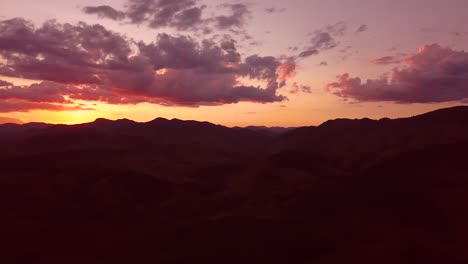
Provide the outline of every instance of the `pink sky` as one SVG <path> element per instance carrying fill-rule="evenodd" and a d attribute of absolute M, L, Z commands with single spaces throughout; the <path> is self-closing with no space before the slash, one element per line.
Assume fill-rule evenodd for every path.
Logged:
<path fill-rule="evenodd" d="M 139 121 L 147 121 L 158 117 L 201 120 L 231 126 L 241 125 L 294 126 L 315 125 L 332 118 L 373 118 L 410 116 L 442 107 L 463 104 L 468 96 L 468 55 L 464 51 L 468 46 L 468 2 L 460 0 L 430 1 L 336 0 L 323 1 L 303 0 L 281 1 L 201 1 L 180 0 L 168 2 L 176 13 L 164 18 L 164 0 L 55 1 L 51 0 L 35 1 L 17 0 L 0 2 L 0 81 L 0 120 L 29 122 L 72 123 L 88 122 L 100 117 L 112 119 L 127 118 Z M 120 17 L 113 19 L 100 12 L 111 7 Z M 210 40 L 210 48 L 203 49 L 203 41 Z M 194 14 L 187 11 L 201 13 L 194 21 Z M 128 4 L 141 9 L 132 11 Z M 135 18 L 143 13 L 140 22 Z"/>

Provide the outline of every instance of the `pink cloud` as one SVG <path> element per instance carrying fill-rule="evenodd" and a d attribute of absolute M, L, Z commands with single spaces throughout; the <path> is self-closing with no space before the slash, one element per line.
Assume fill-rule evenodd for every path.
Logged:
<path fill-rule="evenodd" d="M 379 65 L 397 64 L 403 61 L 402 60 L 402 59 L 392 56 L 385 56 L 377 59 L 371 60 L 371 63 Z"/>
<path fill-rule="evenodd" d="M 186 36 L 173 36 L 160 33 L 154 43 L 135 42 L 100 25 L 89 25 L 81 22 L 75 25 L 48 21 L 38 28 L 22 18 L 0 21 L 0 56 L 4 60 L 0 64 L 0 75 L 44 81 L 30 86 L 16 86 L 1 81 L 0 100 L 9 100 L 2 111 L 11 111 L 12 100 L 21 101 L 17 109 L 27 109 L 19 106 L 28 104 L 37 110 L 38 106 L 31 103 L 44 103 L 45 108 L 57 110 L 68 108 L 60 108 L 55 104 L 68 104 L 77 99 L 117 104 L 134 104 L 145 102 L 166 105 L 192 106 L 228 104 L 244 101 L 263 103 L 282 101 L 288 99 L 276 92 L 295 74 L 296 64 L 293 58 L 286 59 L 269 56 L 252 55 L 242 58 L 237 50 L 236 41 L 227 37 L 218 42 L 207 40 L 198 41 Z M 265 83 L 264 87 L 241 85 L 236 81 L 240 76 Z"/>
<path fill-rule="evenodd" d="M 353 99 L 359 101 L 391 101 L 401 103 L 425 103 L 455 101 L 462 100 L 468 98 L 468 53 L 462 51 L 458 51 L 448 48 L 444 48 L 436 44 L 422 46 L 418 53 L 411 55 L 405 60 L 406 66 L 402 68 L 396 68 L 393 70 L 390 78 L 384 76 L 377 79 L 369 79 L 365 81 L 358 77 L 352 77 L 346 73 L 339 76 L 337 81 L 327 85 L 326 89 L 338 96 Z"/>

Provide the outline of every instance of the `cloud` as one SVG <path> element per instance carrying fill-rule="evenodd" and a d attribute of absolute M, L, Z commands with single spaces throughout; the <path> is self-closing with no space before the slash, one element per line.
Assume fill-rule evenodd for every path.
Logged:
<path fill-rule="evenodd" d="M 0 111 L 9 111 L 25 109 L 38 109 L 41 102 L 46 109 L 56 110 L 69 109 L 73 100 L 99 101 L 112 104 L 135 104 L 143 102 L 165 105 L 191 106 L 229 104 L 244 101 L 263 103 L 282 101 L 288 99 L 276 93 L 295 73 L 296 65 L 293 58 L 284 59 L 271 56 L 251 55 L 243 59 L 237 49 L 237 42 L 227 37 L 217 41 L 207 39 L 199 41 L 187 36 L 163 34 L 158 35 L 154 43 L 135 42 L 100 25 L 76 24 L 61 24 L 51 20 L 37 28 L 29 22 L 23 19 L 0 20 L 0 55 L 3 60 L 0 64 L 0 75 L 44 81 L 28 86 L 8 86 L 0 91 L 0 98 L 5 104 Z M 239 76 L 265 84 L 258 86 L 244 85 L 238 82 Z"/>
<path fill-rule="evenodd" d="M 32 84 L 28 86 L 20 86 L 10 85 L 0 89 L 0 112 L 27 112 L 33 110 L 67 111 L 86 110 L 95 110 L 93 109 L 80 106 L 76 106 L 68 97 L 82 97 L 88 90 L 76 86 L 57 83 L 48 81 L 38 83 Z"/>
<path fill-rule="evenodd" d="M 282 82 L 286 82 L 289 79 L 295 76 L 296 72 L 297 65 L 294 59 L 292 58 L 287 59 L 285 62 L 278 66 L 277 70 L 279 74 L 279 78 Z M 284 83 L 281 85 L 284 86 Z"/>
<path fill-rule="evenodd" d="M 226 9 L 231 13 L 228 15 L 219 15 L 205 18 L 204 11 L 207 6 L 202 4 L 197 0 L 127 0 L 124 11 L 117 10 L 110 6 L 105 5 L 99 6 L 87 6 L 82 9 L 84 13 L 97 15 L 101 18 L 106 18 L 114 20 L 125 20 L 133 24 L 146 24 L 148 27 L 157 29 L 165 27 L 173 28 L 179 30 L 192 30 L 196 31 L 201 30 L 205 33 L 210 33 L 213 27 L 219 30 L 227 30 L 233 28 L 242 28 L 246 23 L 247 17 L 250 13 L 248 6 L 242 3 L 232 4 L 224 4 L 217 7 L 222 9 Z"/>
<path fill-rule="evenodd" d="M 291 94 L 296 94 L 300 92 L 301 91 L 305 93 L 312 93 L 312 87 L 308 85 L 298 84 L 300 83 L 294 82 L 292 85 L 292 89 L 290 91 Z"/>
<path fill-rule="evenodd" d="M 195 8 L 202 9 L 195 6 L 196 2 L 192 0 L 160 0 L 156 1 L 152 0 L 128 0 L 126 13 L 132 22 L 137 24 L 148 21 L 150 27 L 157 28 L 164 26 L 167 26 L 173 23 L 178 24 L 177 20 L 184 16 L 185 11 Z"/>
<path fill-rule="evenodd" d="M 241 62 L 241 57 L 236 48 L 236 41 L 231 39 L 223 39 L 219 45 L 213 41 L 205 40 L 200 44 L 193 39 L 187 36 L 179 36 L 175 37 L 164 33 L 158 35 L 156 42 L 150 44 L 146 44 L 142 42 L 138 42 L 138 47 L 142 55 L 148 58 L 150 62 L 156 69 L 169 68 L 203 68 L 210 71 L 232 71 L 232 68 L 226 68 L 226 64 L 237 64 Z"/>
<path fill-rule="evenodd" d="M 25 123 L 22 120 L 14 118 L 6 117 L 1 117 L 0 115 L 0 124 L 12 123 L 19 124 Z"/>
<path fill-rule="evenodd" d="M 11 83 L 3 80 L 0 80 L 0 87 L 10 86 L 14 84 Z"/>
<path fill-rule="evenodd" d="M 233 27 L 242 28 L 246 23 L 247 16 L 251 13 L 250 12 L 248 7 L 246 4 L 239 3 L 235 4 L 225 4 L 221 6 L 230 9 L 231 13 L 230 15 L 223 15 L 217 16 L 213 19 L 216 21 L 216 28 L 223 30 L 226 29 Z"/>
<path fill-rule="evenodd" d="M 109 10 L 115 11 L 119 14 L 118 18 L 123 17 L 119 15 L 121 14 L 132 23 L 137 24 L 146 23 L 150 28 L 172 27 L 180 30 L 184 30 L 195 27 L 202 24 L 202 12 L 205 7 L 204 5 L 197 5 L 197 1 L 193 0 L 128 0 L 124 11 L 117 11 L 113 8 Z M 86 11 L 94 7 L 85 7 L 84 11 Z"/>
<path fill-rule="evenodd" d="M 265 8 L 265 12 L 270 14 L 277 13 L 281 13 L 287 10 L 285 9 L 287 8 L 280 8 L 272 7 L 268 7 L 270 8 Z"/>
<path fill-rule="evenodd" d="M 60 24 L 54 21 L 45 22 L 41 27 L 36 29 L 31 23 L 23 19 L 16 18 L 10 20 L 0 21 L 0 56 L 8 62 L 0 64 L 0 75 L 39 80 L 46 80 L 64 83 L 91 83 L 96 84 L 102 82 L 98 74 L 108 69 L 122 67 L 128 63 L 128 58 L 132 51 L 129 42 L 119 34 L 106 30 L 103 26 L 80 23 L 78 25 Z"/>
<path fill-rule="evenodd" d="M 328 66 L 328 62 L 324 61 L 323 61 L 319 63 L 319 66 Z"/>
<path fill-rule="evenodd" d="M 408 57 L 406 60 L 406 67 L 400 69 L 396 68 L 392 71 L 392 75 L 390 79 L 384 75 L 380 78 L 363 81 L 358 77 L 353 78 L 347 73 L 339 76 L 337 81 L 327 85 L 328 90 L 341 97 L 353 99 L 359 101 L 391 101 L 401 103 L 428 103 L 458 101 L 468 98 L 468 53 L 462 51 L 458 51 L 448 48 L 444 48 L 436 44 L 422 46 L 418 53 Z"/>
<path fill-rule="evenodd" d="M 118 11 L 111 7 L 106 5 L 101 5 L 103 6 L 88 6 L 84 8 L 83 9 L 84 12 L 88 14 L 95 14 L 99 16 L 97 17 L 104 18 L 108 18 L 114 20 L 121 20 L 125 19 L 126 15 L 124 12 Z"/>
<path fill-rule="evenodd" d="M 312 35 L 310 41 L 310 45 L 305 48 L 304 50 L 299 53 L 298 58 L 304 58 L 309 57 L 313 55 L 317 55 L 320 51 L 329 50 L 336 47 L 341 43 L 337 40 L 345 34 L 347 29 L 347 25 L 343 22 L 338 22 L 338 23 L 331 25 L 326 26 L 325 28 L 320 30 L 316 30 Z"/>
<path fill-rule="evenodd" d="M 328 32 L 319 32 L 314 35 L 314 36 L 311 41 L 313 45 L 312 46 L 313 49 L 321 49 L 325 50 L 327 49 L 331 49 L 337 46 L 339 44 L 338 43 L 332 35 Z"/>
<path fill-rule="evenodd" d="M 344 22 L 341 21 L 331 25 L 327 25 L 325 28 L 327 32 L 328 32 L 334 36 L 344 36 L 347 30 L 347 26 L 345 22 Z"/>
<path fill-rule="evenodd" d="M 355 33 L 356 32 L 357 33 L 361 33 L 366 31 L 368 30 L 368 26 L 364 24 L 360 26 L 356 29 Z"/>
<path fill-rule="evenodd" d="M 397 64 L 401 62 L 402 60 L 399 58 L 392 56 L 385 56 L 380 58 L 372 60 L 371 59 L 371 63 L 379 65 Z"/>
<path fill-rule="evenodd" d="M 316 55 L 320 52 L 316 49 L 312 49 L 314 48 L 305 50 L 298 54 L 298 57 L 301 58 L 305 58 L 315 55 Z"/>
<path fill-rule="evenodd" d="M 0 89 L 0 100 L 21 100 L 35 102 L 67 103 L 71 102 L 64 97 L 73 93 L 77 93 L 81 90 L 71 85 L 65 85 L 57 83 L 46 81 L 48 82 L 42 82 L 38 84 L 33 84 L 27 87 L 21 86 L 10 86 L 6 88 Z"/>
<path fill-rule="evenodd" d="M 67 111 L 90 110 L 94 110 L 89 108 L 84 108 L 80 106 L 67 106 L 56 104 L 42 103 L 30 102 L 18 100 L 8 100 L 6 101 L 0 100 L 0 112 L 4 113 L 13 112 L 27 112 L 35 110 L 59 111 Z"/>
<path fill-rule="evenodd" d="M 301 88 L 303 92 L 308 93 L 312 93 L 312 87 L 308 85 L 302 85 Z"/>

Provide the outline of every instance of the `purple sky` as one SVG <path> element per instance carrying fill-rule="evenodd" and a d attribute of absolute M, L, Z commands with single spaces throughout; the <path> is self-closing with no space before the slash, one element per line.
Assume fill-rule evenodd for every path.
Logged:
<path fill-rule="evenodd" d="M 330 0 L 252 1 L 177 0 L 39 1 L 14 0 L 0 3 L 0 120 L 30 122 L 75 123 L 91 121 L 98 117 L 123 118 L 145 121 L 158 117 L 202 120 L 229 125 L 274 125 L 289 126 L 316 125 L 328 119 L 342 117 L 356 118 L 367 117 L 375 118 L 408 116 L 442 107 L 463 104 L 468 99 L 468 55 L 464 51 L 468 46 L 468 1 L 455 0 L 437 1 Z"/>

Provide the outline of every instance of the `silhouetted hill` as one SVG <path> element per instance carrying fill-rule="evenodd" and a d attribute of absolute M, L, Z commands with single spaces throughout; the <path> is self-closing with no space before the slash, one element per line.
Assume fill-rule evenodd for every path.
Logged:
<path fill-rule="evenodd" d="M 270 147 L 270 151 L 274 153 L 292 150 L 308 153 L 316 153 L 343 164 L 334 164 L 344 168 L 362 166 L 367 167 L 380 159 L 388 157 L 400 152 L 432 145 L 444 144 L 468 139 L 468 107 L 461 106 L 452 108 L 439 110 L 415 117 L 398 119 L 383 119 L 379 120 L 363 119 L 358 120 L 342 119 L 330 120 L 317 127 L 309 127 L 299 128 L 278 137 Z"/>
<path fill-rule="evenodd" d="M 274 136 L 282 134 L 295 129 L 296 128 L 284 127 L 275 127 L 257 126 L 249 126 L 245 128 L 247 129 L 259 132 L 267 135 L 271 135 Z"/>
<path fill-rule="evenodd" d="M 100 119 L 90 123 L 70 126 L 41 124 L 0 125 L 0 229 L 5 246 L 0 251 L 5 263 L 341 263 L 349 262 L 370 263 L 467 263 L 468 212 L 464 207 L 468 191 L 468 168 L 465 163 L 468 146 L 468 107 L 455 107 L 408 118 L 375 120 L 365 119 L 356 120 L 340 119 L 328 121 L 317 127 L 306 127 L 278 133 L 255 128 L 229 128 L 204 122 L 158 119 L 143 124 L 125 119 L 115 121 Z"/>
<path fill-rule="evenodd" d="M 0 126 L 0 133 L 4 142 L 3 147 L 0 153 L 5 153 L 21 155 L 26 153 L 83 151 L 87 150 L 91 152 L 108 151 L 121 151 L 125 152 L 139 149 L 150 150 L 160 150 L 159 154 L 169 147 L 169 151 L 184 155 L 188 155 L 191 150 L 199 153 L 193 155 L 210 155 L 215 156 L 219 154 L 220 158 L 224 155 L 234 155 L 239 152 L 255 151 L 266 139 L 259 133 L 245 129 L 235 130 L 225 127 L 204 122 L 158 119 L 145 123 L 139 123 L 125 119 L 114 121 L 103 119 L 98 119 L 94 122 L 77 125 L 47 125 L 43 124 L 9 125 Z M 182 150 L 177 149 L 179 145 L 184 145 Z"/>

